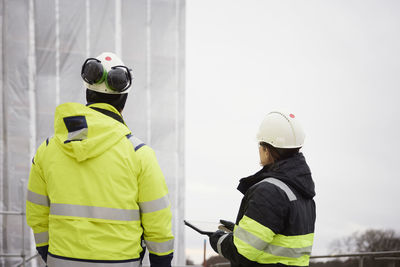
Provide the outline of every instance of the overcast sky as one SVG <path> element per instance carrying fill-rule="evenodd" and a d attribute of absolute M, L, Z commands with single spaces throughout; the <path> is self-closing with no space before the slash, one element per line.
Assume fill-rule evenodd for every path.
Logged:
<path fill-rule="evenodd" d="M 259 170 L 258 150 L 255 135 L 264 116 L 276 108 L 294 113 L 303 125 L 306 135 L 303 151 L 312 171 L 316 187 L 317 219 L 313 255 L 327 254 L 330 241 L 368 228 L 393 229 L 400 233 L 399 191 L 400 187 L 399 163 L 400 135 L 400 1 L 376 0 L 283 1 L 251 0 L 187 0 L 186 23 L 186 219 L 198 222 L 216 222 L 221 218 L 235 221 L 242 196 L 236 189 L 239 179 Z M 188 228 L 186 234 L 186 254 L 198 264 L 202 261 L 203 238 Z"/>

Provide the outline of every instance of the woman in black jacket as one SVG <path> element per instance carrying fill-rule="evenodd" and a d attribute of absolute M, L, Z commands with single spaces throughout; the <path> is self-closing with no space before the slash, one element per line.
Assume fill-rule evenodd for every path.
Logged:
<path fill-rule="evenodd" d="M 240 180 L 238 190 L 244 194 L 235 224 L 224 221 L 220 221 L 233 232 L 216 231 L 210 238 L 210 243 L 215 251 L 230 261 L 232 266 L 308 266 L 313 242 L 316 213 L 314 200 L 315 192 L 311 172 L 300 149 L 303 145 L 304 139 L 304 133 L 301 126 L 293 114 L 288 114 L 281 112 L 271 112 L 265 118 L 261 124 L 257 137 L 259 144 L 260 163 L 263 167 L 260 171 L 253 175 Z"/>

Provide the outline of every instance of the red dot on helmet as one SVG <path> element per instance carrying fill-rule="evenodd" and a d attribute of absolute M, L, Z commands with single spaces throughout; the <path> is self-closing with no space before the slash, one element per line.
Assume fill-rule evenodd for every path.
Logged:
<path fill-rule="evenodd" d="M 288 115 L 292 118 L 295 118 L 295 115 L 293 114 Z"/>
<path fill-rule="evenodd" d="M 105 58 L 106 59 L 104 60 L 111 61 L 112 58 L 108 56 Z"/>

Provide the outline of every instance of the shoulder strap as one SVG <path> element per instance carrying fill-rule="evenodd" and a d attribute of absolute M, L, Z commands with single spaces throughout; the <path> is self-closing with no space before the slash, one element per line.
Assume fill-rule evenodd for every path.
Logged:
<path fill-rule="evenodd" d="M 113 112 L 108 110 L 95 107 L 90 107 L 90 108 L 99 112 L 116 120 L 124 124 L 124 122 L 122 118 L 122 117 L 117 114 Z"/>
<path fill-rule="evenodd" d="M 270 178 L 266 178 L 258 183 L 257 184 L 264 182 L 267 182 L 273 184 L 278 187 L 285 192 L 289 200 L 289 201 L 293 201 L 297 200 L 297 198 L 296 196 L 290 188 L 285 183 L 280 180 L 275 178 L 269 177 Z"/>

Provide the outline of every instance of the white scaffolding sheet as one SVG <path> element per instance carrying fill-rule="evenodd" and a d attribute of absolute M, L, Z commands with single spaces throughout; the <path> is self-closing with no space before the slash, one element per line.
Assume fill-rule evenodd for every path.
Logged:
<path fill-rule="evenodd" d="M 125 121 L 135 135 L 154 148 L 165 176 L 170 194 L 173 216 L 173 230 L 175 237 L 175 251 L 173 265 L 185 265 L 183 220 L 184 216 L 184 38 L 185 0 L 118 0 L 114 1 L 100 0 L 80 0 L 76 1 L 60 0 L 16 0 L 10 1 L 0 0 L 0 115 L 0 211 L 20 211 L 25 199 L 21 192 L 21 182 L 27 182 L 32 157 L 38 145 L 53 133 L 53 120 L 55 107 L 60 103 L 69 102 L 85 103 L 85 92 L 80 76 L 81 65 L 87 56 L 94 57 L 105 51 L 119 53 L 126 65 L 132 66 L 135 78 L 123 113 Z M 23 241 L 20 217 L 0 215 L 0 254 L 20 253 L 24 251 L 28 258 L 35 251 L 30 229 L 25 225 L 25 241 Z M 0 258 L 0 266 L 11 266 L 21 261 L 20 258 Z"/>

